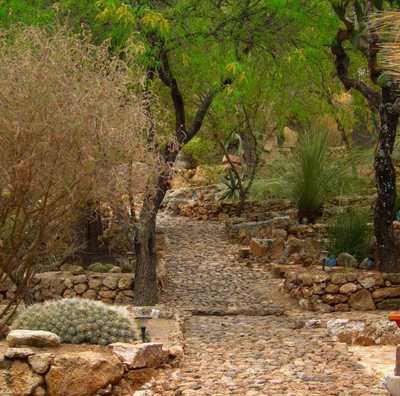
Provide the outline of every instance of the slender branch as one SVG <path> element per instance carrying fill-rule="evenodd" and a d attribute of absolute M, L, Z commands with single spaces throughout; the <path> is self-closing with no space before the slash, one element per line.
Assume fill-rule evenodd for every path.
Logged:
<path fill-rule="evenodd" d="M 160 54 L 161 62 L 161 66 L 159 69 L 159 75 L 161 80 L 166 86 L 170 88 L 170 92 L 174 107 L 175 113 L 175 131 L 178 142 L 183 142 L 185 138 L 186 134 L 186 121 L 185 106 L 183 96 L 178 85 L 177 81 L 173 75 L 172 71 L 170 67 L 168 56 L 168 52 L 164 49 L 162 49 Z"/>
<path fill-rule="evenodd" d="M 379 106 L 381 102 L 381 95 L 362 81 L 349 76 L 349 71 L 350 59 L 344 47 L 345 42 L 351 39 L 353 32 L 353 24 L 348 23 L 346 29 L 338 29 L 336 37 L 331 46 L 331 52 L 335 57 L 336 71 L 338 76 L 346 90 L 355 89 L 361 93 L 366 99 L 371 110 L 375 112 L 379 112 Z"/>
<path fill-rule="evenodd" d="M 231 85 L 234 81 L 231 79 L 225 79 L 220 85 L 219 87 L 209 92 L 205 97 L 199 106 L 190 128 L 188 132 L 185 140 L 179 143 L 185 144 L 191 140 L 196 134 L 200 129 L 203 123 L 205 117 L 215 97 L 227 86 Z"/>

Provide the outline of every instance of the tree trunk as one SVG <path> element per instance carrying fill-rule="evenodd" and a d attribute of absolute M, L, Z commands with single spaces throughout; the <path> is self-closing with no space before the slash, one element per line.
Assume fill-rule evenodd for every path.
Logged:
<path fill-rule="evenodd" d="M 136 263 L 134 289 L 134 303 L 139 306 L 150 305 L 155 305 L 158 301 L 157 276 L 157 260 L 155 239 L 156 223 L 156 217 L 154 216 L 148 219 L 146 224 L 141 224 L 138 230 L 135 242 Z"/>
<path fill-rule="evenodd" d="M 374 163 L 377 192 L 378 196 L 376 201 L 374 213 L 374 228 L 377 244 L 377 258 L 379 262 L 379 267 L 382 272 L 400 272 L 399 257 L 396 247 L 396 242 L 393 228 L 394 212 L 396 196 L 396 176 L 394 167 L 391 156 L 393 151 L 399 115 L 391 111 L 391 106 L 394 101 L 393 94 L 389 88 L 382 88 L 382 104 L 380 110 L 380 118 L 379 139 L 375 154 L 375 159 Z"/>
<path fill-rule="evenodd" d="M 134 245 L 137 263 L 136 261 L 134 288 L 134 304 L 138 306 L 148 306 L 156 304 L 158 300 L 157 271 L 156 236 L 156 220 L 159 209 L 166 193 L 169 187 L 169 182 L 171 175 L 170 171 L 165 171 L 160 173 L 156 187 L 156 193 L 149 192 L 145 195 L 142 209 L 138 220 Z M 169 159 L 170 164 L 175 160 L 177 153 L 175 153 Z"/>
<path fill-rule="evenodd" d="M 255 141 L 247 130 L 239 130 L 239 134 L 242 140 L 243 150 L 243 158 L 245 163 L 246 171 L 247 177 L 252 173 L 252 169 L 257 166 L 257 145 Z"/>

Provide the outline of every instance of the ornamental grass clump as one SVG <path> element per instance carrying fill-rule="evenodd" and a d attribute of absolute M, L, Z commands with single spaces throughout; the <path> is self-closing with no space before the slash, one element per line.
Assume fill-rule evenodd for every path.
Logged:
<path fill-rule="evenodd" d="M 354 174 L 353 169 L 359 158 L 359 153 L 344 154 L 338 158 L 330 147 L 328 133 L 318 131 L 304 133 L 300 136 L 298 145 L 290 156 L 276 160 L 271 166 L 271 173 L 275 177 L 270 184 L 271 188 L 277 195 L 291 200 L 298 210 L 298 221 L 303 222 L 314 223 L 323 213 L 324 206 L 328 200 L 351 190 L 355 190 L 359 183 L 358 176 Z"/>
<path fill-rule="evenodd" d="M 341 213 L 334 218 L 329 225 L 328 232 L 328 247 L 331 254 L 337 255 L 344 252 L 351 254 L 359 260 L 362 260 L 370 255 L 372 242 L 372 228 L 368 223 L 372 220 L 371 215 L 367 210 L 351 208 Z"/>
<path fill-rule="evenodd" d="M 85 343 L 102 345 L 106 345 L 117 342 L 130 342 L 136 339 L 134 330 L 135 326 L 126 316 L 103 303 L 89 300 L 73 298 L 52 301 L 41 304 L 35 304 L 21 314 L 13 325 L 13 328 L 17 329 L 50 331 L 58 335 L 63 343 L 78 344 Z"/>

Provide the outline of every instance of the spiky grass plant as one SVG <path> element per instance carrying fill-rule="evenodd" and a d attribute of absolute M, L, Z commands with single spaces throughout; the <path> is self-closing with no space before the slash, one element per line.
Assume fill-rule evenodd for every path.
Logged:
<path fill-rule="evenodd" d="M 346 154 L 338 157 L 330 150 L 328 133 L 318 131 L 305 133 L 300 136 L 298 145 L 293 153 L 289 156 L 276 161 L 272 166 L 271 174 L 276 175 L 271 184 L 277 194 L 289 199 L 297 206 L 299 223 L 305 221 L 312 223 L 322 215 L 323 207 L 327 200 L 343 193 L 346 186 L 357 183 L 357 179 L 352 173 L 352 159 Z"/>
<path fill-rule="evenodd" d="M 368 222 L 372 221 L 371 214 L 366 210 L 352 208 L 339 214 L 330 222 L 328 230 L 328 248 L 331 254 L 337 255 L 343 252 L 351 254 L 359 260 L 363 260 L 364 258 L 368 257 L 371 250 L 372 232 L 372 227 L 369 226 Z"/>
<path fill-rule="evenodd" d="M 136 339 L 135 332 L 135 324 L 130 321 L 128 317 L 110 307 L 103 303 L 84 299 L 73 298 L 52 301 L 33 305 L 21 314 L 17 319 L 13 325 L 13 329 L 43 330 L 52 332 L 58 335 L 63 343 L 79 344 L 84 343 L 106 345 L 117 342 L 130 342 Z"/>

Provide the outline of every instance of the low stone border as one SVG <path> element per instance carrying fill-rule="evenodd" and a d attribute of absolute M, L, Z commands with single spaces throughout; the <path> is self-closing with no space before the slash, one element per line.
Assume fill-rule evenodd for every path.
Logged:
<path fill-rule="evenodd" d="M 52 299 L 64 297 L 64 298 L 79 297 L 95 300 L 100 300 L 106 303 L 125 304 L 133 303 L 133 293 L 134 275 L 123 273 L 86 273 L 75 275 L 70 272 L 48 272 L 35 275 L 33 280 L 34 286 L 32 293 L 35 302 L 40 302 Z"/>
<path fill-rule="evenodd" d="M 326 312 L 358 310 L 365 311 L 378 309 L 385 310 L 391 310 L 400 309 L 400 273 L 385 273 L 339 268 L 323 270 L 317 267 L 307 267 L 276 265 L 274 269 L 275 273 L 285 279 L 284 288 L 294 297 L 299 300 L 300 305 L 309 310 Z"/>
<path fill-rule="evenodd" d="M 39 302 L 59 298 L 83 297 L 88 299 L 99 300 L 107 303 L 126 304 L 131 304 L 133 301 L 133 293 L 134 275 L 127 273 L 86 273 L 76 274 L 66 271 L 58 272 L 49 272 L 36 274 L 32 281 L 33 285 L 32 292 L 33 302 Z M 0 303 L 13 298 L 16 288 L 14 284 L 10 281 L 5 281 L 0 286 Z"/>

